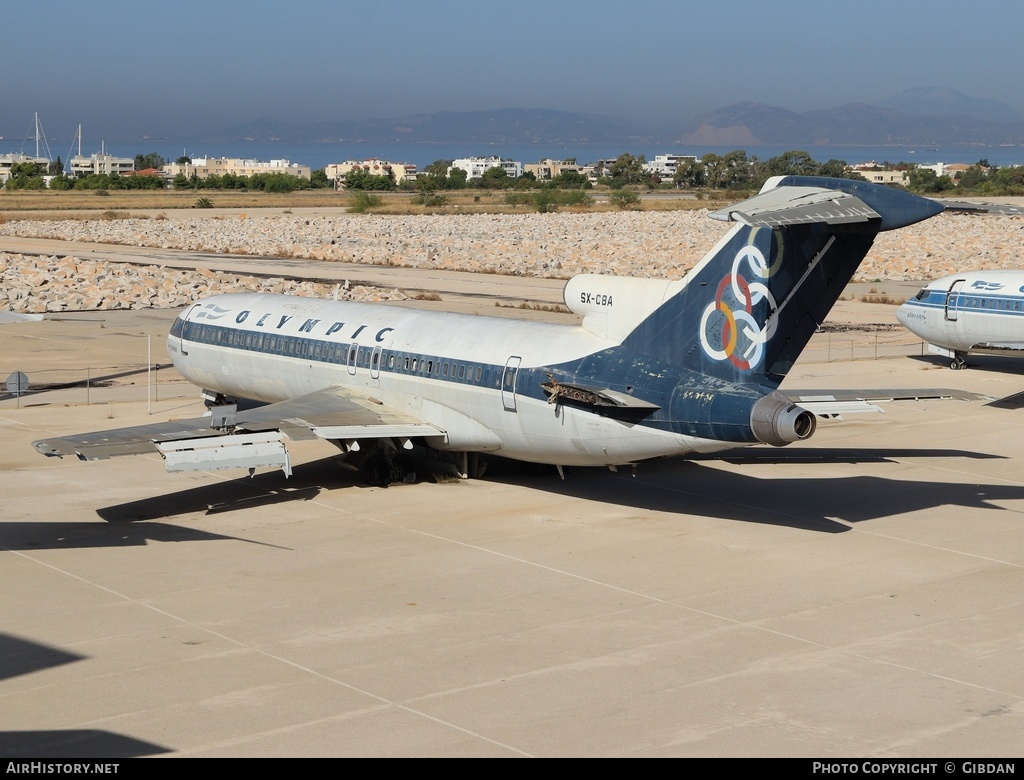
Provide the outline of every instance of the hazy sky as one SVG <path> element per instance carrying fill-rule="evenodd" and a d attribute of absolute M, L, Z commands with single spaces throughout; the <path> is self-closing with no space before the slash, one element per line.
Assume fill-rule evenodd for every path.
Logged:
<path fill-rule="evenodd" d="M 38 110 L 48 137 L 67 140 L 81 122 L 88 147 L 98 147 L 99 139 L 127 140 L 144 135 L 191 135 L 266 116 L 297 122 L 393 117 L 416 113 L 519 107 L 553 108 L 618 116 L 657 128 L 680 126 L 695 115 L 739 101 L 751 100 L 800 111 L 881 99 L 914 86 L 940 86 L 1024 108 L 1023 4 L 1018 0 L 977 1 L 919 0 L 735 0 L 731 2 L 663 0 L 361 0 L 357 1 L 187 0 L 160 4 L 125 0 L 5 0 L 0 9 L 4 41 L 0 54 L 0 132 L 8 143 L 31 132 L 33 113 Z"/>

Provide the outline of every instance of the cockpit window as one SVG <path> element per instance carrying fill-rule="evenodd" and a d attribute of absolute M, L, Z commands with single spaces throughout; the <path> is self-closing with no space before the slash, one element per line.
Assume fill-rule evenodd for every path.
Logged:
<path fill-rule="evenodd" d="M 184 317 L 179 317 L 175 319 L 170 330 L 170 335 L 177 337 L 181 336 L 184 325 Z"/>
<path fill-rule="evenodd" d="M 923 300 L 928 297 L 928 292 L 929 294 L 928 288 L 922 288 L 914 298 L 919 301 Z"/>

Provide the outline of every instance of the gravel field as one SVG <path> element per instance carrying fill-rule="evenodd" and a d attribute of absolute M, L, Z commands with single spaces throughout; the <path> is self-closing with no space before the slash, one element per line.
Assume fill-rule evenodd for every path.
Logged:
<path fill-rule="evenodd" d="M 705 210 L 497 215 L 493 214 L 412 216 L 292 214 L 253 216 L 248 215 L 41 221 L 13 220 L 0 223 L 0 235 L 247 255 L 306 258 L 324 261 L 444 269 L 536 277 L 567 278 L 582 272 L 663 278 L 683 276 L 727 231 L 730 225 L 709 219 Z M 314 295 L 334 294 L 323 286 L 244 277 L 89 262 L 60 257 L 37 257 L 0 254 L 0 309 L 24 312 L 113 308 L 176 307 L 216 291 L 267 290 Z M 965 269 L 1017 268 L 1024 218 L 945 213 L 923 223 L 880 235 L 857 275 L 858 281 L 927 280 Z M 346 297 L 363 301 L 402 298 L 401 291 L 361 288 L 345 291 Z"/>

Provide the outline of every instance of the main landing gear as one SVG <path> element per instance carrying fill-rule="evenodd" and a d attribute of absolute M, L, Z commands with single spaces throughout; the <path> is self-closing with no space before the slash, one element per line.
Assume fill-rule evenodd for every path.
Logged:
<path fill-rule="evenodd" d="M 348 469 L 357 470 L 366 485 L 381 487 L 405 483 L 415 483 L 420 476 L 441 481 L 472 479 L 482 477 L 486 470 L 487 462 L 479 453 L 439 451 L 429 447 L 415 446 L 408 440 L 386 438 L 359 442 L 351 441 L 333 441 L 343 452 L 341 460 Z"/>

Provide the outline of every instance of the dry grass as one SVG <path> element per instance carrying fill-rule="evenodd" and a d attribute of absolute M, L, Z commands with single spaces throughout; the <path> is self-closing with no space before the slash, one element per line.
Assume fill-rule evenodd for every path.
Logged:
<path fill-rule="evenodd" d="M 871 287 L 867 294 L 862 294 L 859 298 L 860 302 L 867 303 L 893 305 L 902 305 L 906 299 L 902 298 L 894 298 L 883 291 L 879 291 L 876 287 Z"/>
<path fill-rule="evenodd" d="M 108 190 L 108 195 L 98 198 L 95 191 L 11 191 L 0 188 L 0 214 L 12 218 L 65 219 L 71 217 L 92 217 L 105 211 L 140 210 L 165 210 L 192 209 L 198 196 L 208 197 L 220 208 L 279 208 L 344 207 L 350 199 L 348 195 L 330 190 L 319 190 L 280 194 L 274 193 L 230 191 L 126 191 Z"/>
<path fill-rule="evenodd" d="M 106 196 L 98 197 L 95 191 L 10 191 L 0 188 L 0 219 L 79 219 L 98 218 L 105 212 L 124 213 L 142 211 L 166 211 L 194 209 L 198 197 L 208 197 L 217 209 L 260 208 L 280 208 L 289 211 L 306 208 L 347 208 L 352 202 L 352 193 L 317 190 L 288 193 L 274 193 L 206 190 L 200 191 L 128 191 L 108 190 Z M 367 213 L 391 215 L 473 213 L 524 213 L 524 209 L 504 204 L 504 191 L 464 190 L 445 192 L 446 205 L 429 207 L 414 202 L 415 193 L 379 193 L 381 205 L 366 209 Z M 654 195 L 641 193 L 640 209 L 649 211 L 715 209 L 736 199 L 712 196 L 705 199 L 682 197 L 676 192 L 660 192 Z M 564 206 L 558 210 L 563 213 L 586 213 L 618 210 L 607 201 L 608 190 L 597 188 L 587 192 L 596 200 L 591 206 Z"/>
<path fill-rule="evenodd" d="M 523 301 L 518 304 L 508 303 L 504 303 L 500 301 L 496 301 L 495 306 L 499 308 L 509 308 L 523 310 L 560 313 L 571 313 L 571 310 L 566 306 L 562 304 L 546 304 L 528 301 Z"/>

